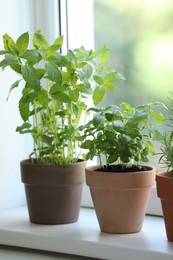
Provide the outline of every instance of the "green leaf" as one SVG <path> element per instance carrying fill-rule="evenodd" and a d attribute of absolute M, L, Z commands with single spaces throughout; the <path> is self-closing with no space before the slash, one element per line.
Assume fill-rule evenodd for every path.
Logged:
<path fill-rule="evenodd" d="M 61 45 L 53 45 L 49 46 L 46 50 L 46 54 L 47 58 L 51 56 L 58 50 L 61 48 Z"/>
<path fill-rule="evenodd" d="M 117 73 L 115 72 L 111 72 L 105 76 L 104 79 L 104 83 L 111 83 L 117 81 Z"/>
<path fill-rule="evenodd" d="M 33 45 L 34 45 L 36 49 L 47 49 L 49 46 L 45 38 L 42 34 L 40 30 L 39 30 L 34 34 L 33 41 Z"/>
<path fill-rule="evenodd" d="M 131 110 L 131 108 L 130 104 L 126 103 L 121 103 L 120 106 L 121 109 L 126 110 Z"/>
<path fill-rule="evenodd" d="M 17 49 L 15 43 L 11 37 L 7 34 L 5 34 L 3 35 L 3 39 L 4 47 L 5 51 L 12 53 L 17 54 Z"/>
<path fill-rule="evenodd" d="M 92 93 L 92 89 L 89 87 L 83 84 L 79 84 L 75 86 L 77 87 L 76 88 L 80 91 L 79 92 L 91 95 Z"/>
<path fill-rule="evenodd" d="M 38 89 L 40 85 L 39 77 L 38 77 L 36 69 L 29 65 L 24 65 L 24 67 L 23 65 L 21 69 L 23 76 L 24 80 L 25 80 L 30 88 L 34 89 Z"/>
<path fill-rule="evenodd" d="M 71 100 L 68 95 L 62 92 L 57 92 L 57 93 L 52 95 L 52 97 L 56 100 L 60 101 L 61 102 L 70 103 L 71 101 Z"/>
<path fill-rule="evenodd" d="M 104 63 L 108 60 L 109 56 L 109 50 L 107 45 L 106 44 L 103 48 L 103 51 L 100 55 L 100 62 L 103 63 Z"/>
<path fill-rule="evenodd" d="M 59 85 L 63 84 L 62 83 L 62 77 L 61 72 L 56 64 L 55 64 L 51 62 L 47 62 L 45 66 L 45 68 L 48 74 L 50 79 L 55 82 Z"/>
<path fill-rule="evenodd" d="M 77 102 L 79 98 L 79 91 L 76 89 L 72 90 L 70 90 L 69 93 L 69 95 L 71 99 L 73 102 Z"/>
<path fill-rule="evenodd" d="M 102 100 L 104 99 L 105 95 L 105 89 L 104 88 L 96 87 L 93 92 L 93 97 L 94 105 L 98 105 L 101 101 Z"/>
<path fill-rule="evenodd" d="M 111 112 L 107 112 L 106 111 L 105 116 L 108 121 L 112 121 L 114 117 L 113 113 Z"/>
<path fill-rule="evenodd" d="M 38 96 L 38 100 L 41 105 L 45 108 L 47 108 L 49 103 L 49 98 L 46 90 L 42 89 L 43 90 L 39 91 Z"/>
<path fill-rule="evenodd" d="M 10 94 L 13 89 L 18 87 L 21 80 L 18 80 L 16 81 L 12 84 L 8 94 L 7 99 L 8 100 Z"/>
<path fill-rule="evenodd" d="M 29 103 L 24 103 L 23 101 L 23 97 L 22 97 L 19 102 L 19 109 L 21 117 L 23 120 L 23 121 L 27 121 L 27 120 L 29 116 Z"/>
<path fill-rule="evenodd" d="M 107 90 L 114 92 L 115 90 L 115 86 L 111 83 L 105 83 L 103 84 L 103 88 L 105 88 Z"/>
<path fill-rule="evenodd" d="M 87 140 L 85 141 L 81 144 L 81 148 L 85 149 L 89 149 L 92 144 L 92 141 L 91 140 Z"/>
<path fill-rule="evenodd" d="M 27 50 L 20 56 L 25 59 L 26 59 L 29 65 L 33 65 L 37 63 L 39 61 L 39 57 L 40 57 L 38 52 L 37 51 L 33 49 L 34 50 Z"/>
<path fill-rule="evenodd" d="M 63 36 L 59 36 L 61 37 L 56 38 L 53 44 L 54 45 L 58 45 L 62 46 L 64 37 Z"/>
<path fill-rule="evenodd" d="M 147 120 L 148 116 L 148 112 L 141 110 L 137 110 L 134 115 L 132 119 L 132 123 L 131 121 L 132 124 L 137 124 L 141 121 Z"/>
<path fill-rule="evenodd" d="M 26 51 L 26 50 L 28 46 L 29 42 L 29 35 L 27 31 L 26 33 L 24 33 L 21 35 L 20 36 L 17 40 L 16 42 L 16 46 L 20 56 L 21 55 Z"/>
<path fill-rule="evenodd" d="M 46 135 L 41 135 L 41 138 L 43 142 L 49 146 L 53 145 L 52 144 L 52 138 Z"/>
<path fill-rule="evenodd" d="M 90 78 L 92 75 L 93 71 L 93 67 L 91 65 L 87 64 L 83 67 L 83 72 L 85 72 L 85 77 Z"/>
<path fill-rule="evenodd" d="M 159 125 L 163 123 L 164 118 L 162 114 L 158 111 L 159 112 L 155 111 L 152 111 L 151 113 L 151 117 L 155 120 L 158 125 L 159 123 Z"/>
<path fill-rule="evenodd" d="M 108 163 L 113 163 L 117 161 L 118 159 L 118 154 L 114 153 L 110 155 L 109 156 L 107 160 Z"/>
<path fill-rule="evenodd" d="M 98 128 L 97 127 L 105 120 L 105 117 L 101 115 L 96 115 L 93 119 L 93 123 L 94 127 Z"/>
<path fill-rule="evenodd" d="M 94 76 L 93 77 L 97 84 L 98 83 L 100 85 L 104 84 L 103 83 L 103 78 L 99 76 L 96 75 Z"/>
<path fill-rule="evenodd" d="M 67 59 L 71 62 L 73 62 L 71 63 L 75 66 L 77 66 L 77 59 L 74 53 L 72 52 L 74 51 L 68 50 L 67 53 Z"/>
<path fill-rule="evenodd" d="M 16 129 L 16 132 L 21 132 L 22 130 L 29 129 L 31 126 L 32 125 L 28 122 L 24 122 L 20 127 L 19 125 Z"/>

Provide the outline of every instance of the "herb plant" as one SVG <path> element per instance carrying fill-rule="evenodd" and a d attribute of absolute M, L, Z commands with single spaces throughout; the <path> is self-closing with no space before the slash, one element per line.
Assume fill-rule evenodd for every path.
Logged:
<path fill-rule="evenodd" d="M 159 162 L 164 165 L 167 169 L 167 175 L 173 177 L 173 129 L 173 99 L 169 98 L 170 103 L 169 101 L 168 110 L 169 115 L 168 122 L 169 120 L 168 129 L 169 129 L 168 132 L 160 133 L 156 134 L 158 139 L 161 143 L 161 149 L 160 147 L 161 153 L 159 154 L 161 154 Z M 173 93 L 172 94 L 173 96 Z"/>
<path fill-rule="evenodd" d="M 92 119 L 84 125 L 80 126 L 79 130 L 83 133 L 80 138 L 81 140 L 81 148 L 89 150 L 85 155 L 86 160 L 91 159 L 95 156 L 98 156 L 101 168 L 103 168 L 103 157 L 105 162 L 105 167 L 109 168 L 110 164 L 118 164 L 122 170 L 128 169 L 134 166 L 136 170 L 141 168 L 141 162 L 149 162 L 148 156 L 155 153 L 155 149 L 152 138 L 156 130 L 154 123 L 159 125 L 163 122 L 163 117 L 162 113 L 158 111 L 158 107 L 164 107 L 164 104 L 157 102 L 155 103 L 146 104 L 133 108 L 127 103 L 123 103 L 119 106 L 109 106 L 105 108 L 92 108 L 88 110 L 88 114 L 91 111 L 96 112 Z"/>
<path fill-rule="evenodd" d="M 73 50 L 68 50 L 66 54 L 61 54 L 61 49 L 63 42 L 63 36 L 58 37 L 50 46 L 40 31 L 36 31 L 32 39 L 33 47 L 29 48 L 29 36 L 28 32 L 21 34 L 16 42 L 6 33 L 3 37 L 4 49 L 0 51 L 3 58 L 0 63 L 0 67 L 4 70 L 8 67 L 21 76 L 21 78 L 14 82 L 10 88 L 10 92 L 19 86 L 21 89 L 21 96 L 19 102 L 19 111 L 23 122 L 15 130 L 21 134 L 32 134 L 34 145 L 30 158 L 37 163 L 53 163 L 60 164 L 77 162 L 79 156 L 77 149 L 78 142 L 77 138 L 79 134 L 77 129 L 82 118 L 83 114 L 92 103 L 96 105 L 105 97 L 106 91 L 115 91 L 114 81 L 115 83 L 119 75 L 114 69 L 105 65 L 109 55 L 109 48 L 105 45 L 102 49 L 98 51 L 87 50 L 83 47 Z"/>

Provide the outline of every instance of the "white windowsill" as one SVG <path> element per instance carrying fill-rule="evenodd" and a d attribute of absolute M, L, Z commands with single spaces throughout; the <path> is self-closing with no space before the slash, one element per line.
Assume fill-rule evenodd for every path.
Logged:
<path fill-rule="evenodd" d="M 146 216 L 143 227 L 141 232 L 133 234 L 121 235 L 109 234 L 100 232 L 97 220 L 93 209 L 81 208 L 79 220 L 75 224 L 59 225 L 54 225 L 50 226 L 46 225 L 39 225 L 31 224 L 28 219 L 28 213 L 26 207 L 18 208 L 4 211 L 0 211 L 0 245 L 6 245 L 15 246 L 49 251 L 70 254 L 92 257 L 103 259 L 118 260 L 127 260 L 131 259 L 136 260 L 144 260 L 148 259 L 153 260 L 162 260 L 173 259 L 173 243 L 167 241 L 163 219 L 162 217 Z"/>

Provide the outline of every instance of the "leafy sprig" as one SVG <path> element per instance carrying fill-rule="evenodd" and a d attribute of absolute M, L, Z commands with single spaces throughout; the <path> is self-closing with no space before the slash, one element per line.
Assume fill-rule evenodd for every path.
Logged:
<path fill-rule="evenodd" d="M 63 36 L 56 38 L 53 44 L 49 44 L 40 31 L 36 31 L 32 39 L 33 46 L 29 49 L 29 36 L 28 32 L 24 33 L 15 41 L 7 34 L 3 35 L 4 48 L 0 53 L 3 58 L 0 63 L 3 70 L 9 67 L 22 77 L 15 81 L 10 88 L 9 94 L 18 87 L 22 88 L 22 94 L 18 103 L 20 115 L 23 121 L 22 125 L 18 126 L 15 130 L 21 134 L 31 134 L 33 138 L 34 144 L 33 150 L 30 157 L 37 162 L 42 163 L 66 163 L 75 162 L 79 156 L 77 149 L 78 141 L 76 137 L 79 136 L 78 127 L 84 112 L 87 110 L 91 103 L 97 105 L 105 96 L 107 91 L 115 91 L 114 83 L 119 79 L 119 74 L 112 68 L 106 66 L 105 63 L 109 56 L 109 48 L 105 45 L 100 51 L 87 50 L 83 47 L 73 50 L 68 50 L 66 54 L 61 54 L 61 48 L 63 44 Z"/>
<path fill-rule="evenodd" d="M 122 165 L 122 168 L 128 168 L 135 164 L 139 169 L 141 166 L 141 162 L 148 162 L 148 156 L 155 153 L 155 148 L 153 144 L 153 137 L 156 130 L 154 126 L 155 123 L 159 125 L 163 122 L 163 117 L 162 113 L 158 111 L 158 107 L 164 107 L 164 104 L 157 102 L 155 103 L 146 104 L 133 108 L 129 103 L 123 103 L 119 106 L 109 106 L 105 108 L 89 109 L 88 114 L 92 109 L 95 113 L 92 119 L 87 124 L 80 126 L 79 130 L 84 134 L 80 137 L 81 143 L 81 148 L 89 150 L 85 155 L 86 160 L 93 159 L 95 155 L 99 157 L 100 164 L 101 168 L 103 165 L 102 160 L 103 156 L 107 165 L 116 163 Z"/>

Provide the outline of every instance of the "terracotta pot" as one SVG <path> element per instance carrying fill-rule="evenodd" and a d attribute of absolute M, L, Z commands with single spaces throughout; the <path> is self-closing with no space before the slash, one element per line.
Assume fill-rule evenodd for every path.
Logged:
<path fill-rule="evenodd" d="M 111 233 L 133 233 L 138 232 L 141 230 L 148 203 L 150 192 L 151 187 L 154 183 L 155 179 L 155 169 L 152 167 L 148 167 L 148 171 L 122 173 L 94 171 L 99 168 L 96 166 L 92 167 L 86 167 L 86 181 L 87 185 L 89 185 L 92 198 L 101 231 Z"/>
<path fill-rule="evenodd" d="M 83 182 L 84 184 L 86 161 L 80 161 L 73 164 L 59 165 L 51 164 L 47 165 L 41 164 L 34 164 L 29 160 L 21 161 L 21 177 L 22 181 L 25 185 L 25 190 L 27 203 L 30 221 L 33 223 L 42 224 L 63 224 L 77 222 L 79 214 Z"/>
<path fill-rule="evenodd" d="M 173 241 L 173 177 L 170 177 L 166 176 L 166 173 L 156 174 L 156 180 L 157 194 L 161 201 L 162 208 L 165 225 L 165 226 L 167 237 L 169 241 Z"/>

